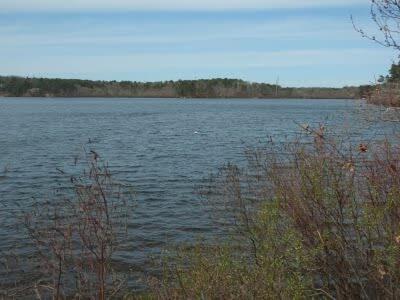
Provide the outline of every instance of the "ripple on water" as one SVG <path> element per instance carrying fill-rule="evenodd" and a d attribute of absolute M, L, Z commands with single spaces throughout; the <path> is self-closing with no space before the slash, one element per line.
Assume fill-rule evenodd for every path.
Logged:
<path fill-rule="evenodd" d="M 128 239 L 121 247 L 115 258 L 121 270 L 131 268 L 140 273 L 155 272 L 148 256 L 157 255 L 168 245 L 193 241 L 199 234 L 209 238 L 219 234 L 219 229 L 212 224 L 202 203 L 193 191 L 195 186 L 201 184 L 203 178 L 214 172 L 226 161 L 242 163 L 244 146 L 261 144 L 271 137 L 281 142 L 296 135 L 299 124 L 317 125 L 325 121 L 336 129 L 351 127 L 355 138 L 384 133 L 385 127 L 363 122 L 356 112 L 358 105 L 355 101 L 341 100 L 206 100 L 193 100 L 189 101 L 153 99 L 0 99 L 0 124 L 2 131 L 0 137 L 0 198 L 8 207 L 0 213 L 4 226 L 0 226 L 0 251 L 18 243 L 22 253 L 29 253 L 30 249 L 25 238 L 14 225 L 21 222 L 15 215 L 22 209 L 30 209 L 33 197 L 41 199 L 51 199 L 56 188 L 62 192 L 69 192 L 68 175 L 81 171 L 82 148 L 94 149 L 109 161 L 110 167 L 116 179 L 134 188 L 136 200 L 135 211 L 128 221 Z M 5 166 L 9 172 L 4 176 L 1 172 Z M 61 174 L 57 169 L 63 170 L 67 175 Z M 135 272 L 133 279 L 139 278 Z"/>

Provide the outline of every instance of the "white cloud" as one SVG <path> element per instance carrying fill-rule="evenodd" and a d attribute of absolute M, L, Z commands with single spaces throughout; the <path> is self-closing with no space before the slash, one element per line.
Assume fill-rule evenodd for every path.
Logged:
<path fill-rule="evenodd" d="M 315 19 L 313 23 L 302 19 L 284 20 L 276 22 L 266 21 L 248 24 L 244 23 L 237 24 L 230 22 L 222 24 L 207 24 L 212 30 L 204 31 L 204 26 L 192 26 L 190 31 L 175 26 L 166 28 L 162 23 L 150 32 L 147 30 L 141 31 L 135 27 L 131 31 L 123 27 L 98 24 L 87 28 L 73 29 L 69 26 L 56 29 L 53 28 L 47 32 L 36 32 L 26 33 L 26 29 L 17 29 L 10 27 L 8 31 L 0 28 L 0 38 L 6 46 L 43 46 L 58 45 L 62 46 L 71 45 L 102 45 L 151 44 L 162 44 L 166 45 L 177 44 L 187 44 L 195 42 L 217 42 L 229 40 L 258 39 L 263 41 L 305 39 L 310 38 L 326 39 L 329 35 L 330 40 L 337 39 L 343 41 L 354 37 L 355 33 L 349 24 L 345 24 Z"/>
<path fill-rule="evenodd" d="M 112 0 L 52 0 L 0 0 L 0 11 L 6 12 L 15 11 L 73 11 L 84 10 L 88 11 L 99 10 L 190 10 L 226 10 L 249 9 L 297 8 L 310 7 L 345 6 L 357 4 L 365 4 L 367 0 Z"/>
<path fill-rule="evenodd" d="M 355 48 L 343 50 L 313 50 L 217 53 L 209 52 L 205 53 L 167 54 L 153 53 L 155 54 L 143 53 L 127 54 L 122 56 L 112 55 L 97 56 L 91 55 L 87 56 L 61 55 L 50 55 L 33 59 L 22 57 L 17 61 L 0 61 L 0 68 L 3 74 L 10 74 L 24 76 L 34 76 L 103 79 L 108 80 L 159 80 L 182 79 L 209 77 L 234 77 L 257 81 L 273 82 L 278 74 L 282 76 L 282 85 L 309 86 L 337 86 L 366 83 L 373 79 L 373 74 L 382 74 L 391 62 L 392 53 L 387 49 L 364 49 Z"/>
<path fill-rule="evenodd" d="M 138 53 L 115 56 L 111 55 L 99 56 L 92 55 L 88 56 L 51 55 L 33 60 L 29 58 L 21 58 L 17 64 L 6 60 L 0 62 L 0 68 L 6 73 L 12 73 L 16 70 L 28 73 L 35 72 L 53 73 L 62 70 L 66 72 L 75 72 L 83 69 L 98 73 L 106 73 L 110 71 L 148 70 L 155 71 L 162 69 L 220 69 L 225 68 L 232 69 L 255 68 L 302 68 L 316 66 L 320 67 L 335 66 L 347 67 L 361 65 L 368 63 L 378 62 L 383 59 L 389 60 L 391 51 L 387 49 L 356 49 L 330 50 L 304 50 L 282 51 L 248 52 L 236 52 L 224 53 L 214 52 L 174 54 L 176 53 L 160 54 Z"/>

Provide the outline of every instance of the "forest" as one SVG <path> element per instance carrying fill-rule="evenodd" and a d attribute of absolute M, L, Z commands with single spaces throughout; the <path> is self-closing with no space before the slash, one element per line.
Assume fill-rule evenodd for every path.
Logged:
<path fill-rule="evenodd" d="M 321 98 L 331 99 L 336 98 L 345 98 L 350 99 L 363 97 L 360 92 L 365 92 L 365 88 L 355 87 L 332 88 L 316 87 L 294 88 L 296 87 L 283 87 L 275 84 L 261 83 L 254 83 L 236 79 L 219 78 L 215 79 L 186 80 L 153 82 L 109 81 L 98 81 L 71 79 L 28 78 L 12 76 L 0 76 L 0 96 L 19 97 L 116 97 L 149 98 L 308 98 L 312 99 Z"/>

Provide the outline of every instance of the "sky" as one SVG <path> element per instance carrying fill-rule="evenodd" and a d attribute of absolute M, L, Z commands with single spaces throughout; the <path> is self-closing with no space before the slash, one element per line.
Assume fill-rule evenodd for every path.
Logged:
<path fill-rule="evenodd" d="M 368 32 L 374 33 L 376 29 L 369 15 L 369 0 L 175 0 L 0 0 L 0 74 L 36 77 L 76 78 L 102 80 L 162 81 L 167 80 L 213 78 L 238 78 L 253 82 L 275 83 L 278 78 L 281 86 L 341 86 L 368 84 L 381 74 L 386 75 L 390 64 L 398 59 L 398 54 L 361 37 L 354 29 L 350 18 L 351 14 L 358 25 Z"/>

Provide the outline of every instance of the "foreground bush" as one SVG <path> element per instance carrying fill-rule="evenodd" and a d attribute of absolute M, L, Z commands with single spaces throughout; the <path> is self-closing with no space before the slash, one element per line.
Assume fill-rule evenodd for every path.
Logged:
<path fill-rule="evenodd" d="M 129 213 L 130 204 L 126 201 L 127 195 L 122 185 L 113 181 L 111 174 L 106 164 L 102 163 L 97 153 L 92 151 L 86 154 L 85 162 L 87 167 L 81 176 L 70 176 L 70 193 L 61 193 L 56 191 L 55 197 L 48 201 L 37 200 L 32 210 L 25 215 L 25 227 L 34 252 L 28 260 L 23 262 L 23 266 L 10 271 L 10 276 L 16 277 L 15 270 L 27 269 L 31 275 L 30 281 L 26 283 L 16 283 L 16 287 L 0 287 L 0 299 L 17 299 L 21 298 L 52 299 L 105 299 L 118 296 L 125 287 L 124 277 L 113 272 L 113 255 L 121 241 L 126 235 L 126 219 Z"/>
<path fill-rule="evenodd" d="M 322 128 L 314 131 L 306 127 L 311 143 L 293 143 L 284 149 L 277 148 L 248 151 L 248 167 L 241 170 L 236 166 L 228 165 L 213 180 L 206 194 L 219 222 L 230 225 L 231 234 L 218 246 L 200 244 L 192 249 L 179 252 L 175 259 L 166 264 L 166 275 L 163 280 L 154 285 L 155 294 L 160 298 L 243 299 L 263 299 L 324 297 L 333 299 L 372 298 L 400 298 L 400 164 L 399 147 L 385 142 L 373 145 L 360 144 L 355 147 L 330 141 Z"/>

